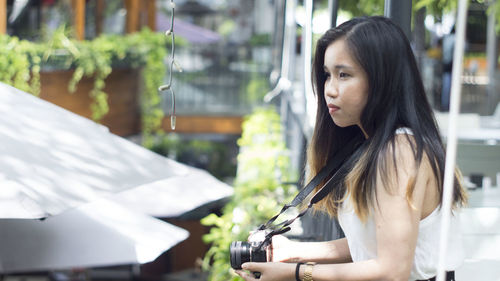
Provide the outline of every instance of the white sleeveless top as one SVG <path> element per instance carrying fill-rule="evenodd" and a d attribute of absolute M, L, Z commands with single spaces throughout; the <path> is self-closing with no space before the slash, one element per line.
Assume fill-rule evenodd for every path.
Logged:
<path fill-rule="evenodd" d="M 437 275 L 437 270 L 441 221 L 441 211 L 438 206 L 430 215 L 420 221 L 419 227 L 419 231 L 413 264 L 409 280 L 419 280 L 432 278 Z M 365 223 L 361 222 L 355 213 L 349 196 L 343 203 L 338 214 L 338 220 L 344 232 L 348 242 L 350 252 L 353 262 L 377 258 L 377 244 L 374 218 L 371 214 Z M 448 247 L 446 255 L 446 271 L 456 270 L 462 263 L 464 259 L 464 255 L 458 214 L 454 213 L 450 220 L 450 226 L 448 238 Z M 412 134 L 411 130 L 407 128 L 401 128 L 396 131 L 397 134 Z"/>

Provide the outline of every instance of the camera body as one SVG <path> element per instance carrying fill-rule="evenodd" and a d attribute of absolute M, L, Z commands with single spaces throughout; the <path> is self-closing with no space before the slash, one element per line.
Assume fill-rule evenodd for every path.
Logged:
<path fill-rule="evenodd" d="M 263 241 L 246 242 L 242 241 L 233 241 L 230 246 L 230 257 L 231 267 L 234 269 L 242 269 L 241 265 L 246 262 L 267 262 L 267 252 L 266 250 L 268 245 L 264 244 L 270 244 Z"/>
<path fill-rule="evenodd" d="M 271 235 L 270 237 L 271 230 L 259 230 L 251 233 L 247 242 L 239 241 L 233 241 L 230 246 L 230 255 L 231 267 L 234 269 L 242 269 L 241 265 L 246 262 L 267 262 L 267 249 L 271 242 Z"/>

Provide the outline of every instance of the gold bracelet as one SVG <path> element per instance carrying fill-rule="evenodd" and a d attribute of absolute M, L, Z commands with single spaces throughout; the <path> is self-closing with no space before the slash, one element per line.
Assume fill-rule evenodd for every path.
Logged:
<path fill-rule="evenodd" d="M 313 281 L 312 274 L 313 268 L 316 263 L 314 262 L 307 262 L 305 268 L 303 277 L 303 281 Z"/>

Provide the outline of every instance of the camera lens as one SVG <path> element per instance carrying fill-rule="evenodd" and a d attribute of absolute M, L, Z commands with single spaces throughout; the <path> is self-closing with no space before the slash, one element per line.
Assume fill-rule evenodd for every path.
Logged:
<path fill-rule="evenodd" d="M 266 262 L 266 250 L 259 247 L 260 243 L 253 243 L 238 241 L 233 241 L 230 246 L 230 257 L 231 267 L 234 269 L 241 269 L 241 265 L 246 262 Z"/>
<path fill-rule="evenodd" d="M 246 262 L 250 262 L 250 254 L 251 248 L 249 242 L 235 241 L 231 243 L 230 250 L 230 255 L 231 267 L 234 269 L 241 269 L 241 265 Z"/>

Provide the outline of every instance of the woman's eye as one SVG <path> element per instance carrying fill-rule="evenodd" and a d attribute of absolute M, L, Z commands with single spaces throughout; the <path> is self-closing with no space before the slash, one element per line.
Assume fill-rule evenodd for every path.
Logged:
<path fill-rule="evenodd" d="M 325 72 L 324 74 L 327 79 L 330 78 L 331 75 L 329 74 L 331 73 Z"/>
<path fill-rule="evenodd" d="M 345 78 L 349 77 L 349 74 L 344 72 L 340 72 L 339 75 L 340 78 Z"/>

